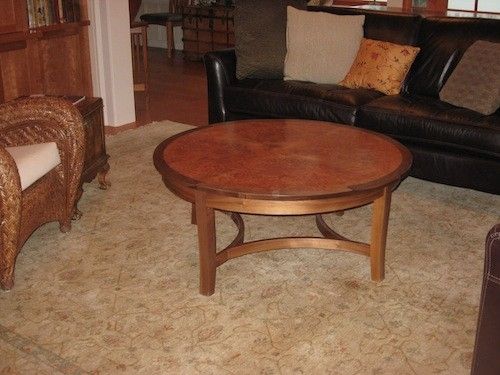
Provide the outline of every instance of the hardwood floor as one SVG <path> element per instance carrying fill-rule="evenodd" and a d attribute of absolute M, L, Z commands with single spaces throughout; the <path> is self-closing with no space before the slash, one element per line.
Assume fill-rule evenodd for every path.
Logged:
<path fill-rule="evenodd" d="M 170 60 L 167 56 L 166 49 L 149 48 L 149 65 L 150 69 L 149 86 L 149 101 L 144 92 L 135 92 L 136 118 L 136 125 L 141 126 L 154 121 L 169 120 L 199 126 L 208 124 L 208 113 L 206 79 L 204 67 L 202 62 L 183 61 L 182 52 L 177 51 Z"/>

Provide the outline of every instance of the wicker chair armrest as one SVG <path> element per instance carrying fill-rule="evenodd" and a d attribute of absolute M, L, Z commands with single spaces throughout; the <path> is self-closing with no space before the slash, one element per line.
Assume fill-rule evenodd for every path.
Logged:
<path fill-rule="evenodd" d="M 17 247 L 17 243 L 7 243 L 17 240 L 19 234 L 21 211 L 21 185 L 18 171 L 13 158 L 3 147 L 0 147 L 0 252 L 13 252 Z M 8 266 L 5 260 L 10 254 L 0 254 L 0 275 L 2 275 L 4 269 Z"/>
<path fill-rule="evenodd" d="M 85 144 L 85 131 L 81 114 L 71 103 L 59 98 L 41 97 L 39 98 L 28 98 L 16 100 L 0 105 L 0 146 L 4 147 L 49 142 L 56 142 L 61 158 L 61 176 L 66 183 L 67 189 L 67 201 L 68 207 L 74 205 L 77 191 L 79 187 L 83 165 Z"/>

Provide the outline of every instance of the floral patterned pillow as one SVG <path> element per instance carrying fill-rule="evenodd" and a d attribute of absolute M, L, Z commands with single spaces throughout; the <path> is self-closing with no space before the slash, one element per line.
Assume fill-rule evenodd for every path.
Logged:
<path fill-rule="evenodd" d="M 420 49 L 416 47 L 363 38 L 352 66 L 346 76 L 340 83 L 340 85 L 351 88 L 366 88 L 376 90 L 388 95 L 394 95 L 399 93 L 403 82 L 410 68 Z"/>

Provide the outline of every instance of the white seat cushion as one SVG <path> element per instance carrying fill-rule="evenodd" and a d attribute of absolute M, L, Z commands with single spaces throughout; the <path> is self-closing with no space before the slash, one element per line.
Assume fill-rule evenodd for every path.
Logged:
<path fill-rule="evenodd" d="M 55 167 L 61 162 L 56 142 L 54 142 L 29 145 L 12 147 L 6 147 L 6 149 L 14 159 L 20 176 L 22 190 L 24 190 Z"/>

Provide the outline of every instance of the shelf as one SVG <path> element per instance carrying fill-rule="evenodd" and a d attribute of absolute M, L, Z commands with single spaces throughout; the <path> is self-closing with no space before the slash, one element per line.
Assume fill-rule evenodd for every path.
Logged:
<path fill-rule="evenodd" d="M 84 21 L 73 22 L 69 22 L 55 23 L 50 25 L 37 27 L 28 29 L 30 33 L 49 31 L 63 29 L 66 27 L 82 26 L 86 26 L 90 25 L 90 21 L 88 20 L 82 20 Z"/>
<path fill-rule="evenodd" d="M 0 0 L 0 60 L 2 67 L 0 74 L 0 102 L 11 100 L 20 96 L 28 96 L 32 94 L 71 95 L 78 94 L 92 96 L 92 83 L 89 48 L 89 32 L 88 7 L 87 0 L 77 0 L 79 5 L 79 22 L 67 22 L 29 28 L 29 19 L 25 0 Z"/>
<path fill-rule="evenodd" d="M 90 20 L 82 20 L 84 21 L 65 23 L 57 23 L 50 25 L 46 26 L 42 26 L 30 29 L 28 29 L 27 34 L 28 38 L 41 38 L 53 36 L 62 35 L 75 34 L 79 32 L 80 27 L 90 26 Z"/>
<path fill-rule="evenodd" d="M 76 34 L 80 32 L 80 28 L 91 25 L 89 20 L 84 20 L 84 21 L 68 23 L 61 23 L 29 29 L 24 31 L 5 34 L 0 34 L 0 45 L 11 45 L 14 48 L 8 48 L 8 50 L 15 49 L 16 43 L 18 44 L 31 39 L 43 39 L 60 36 Z M 6 47 L 0 47 L 0 50 L 5 50 Z"/>

